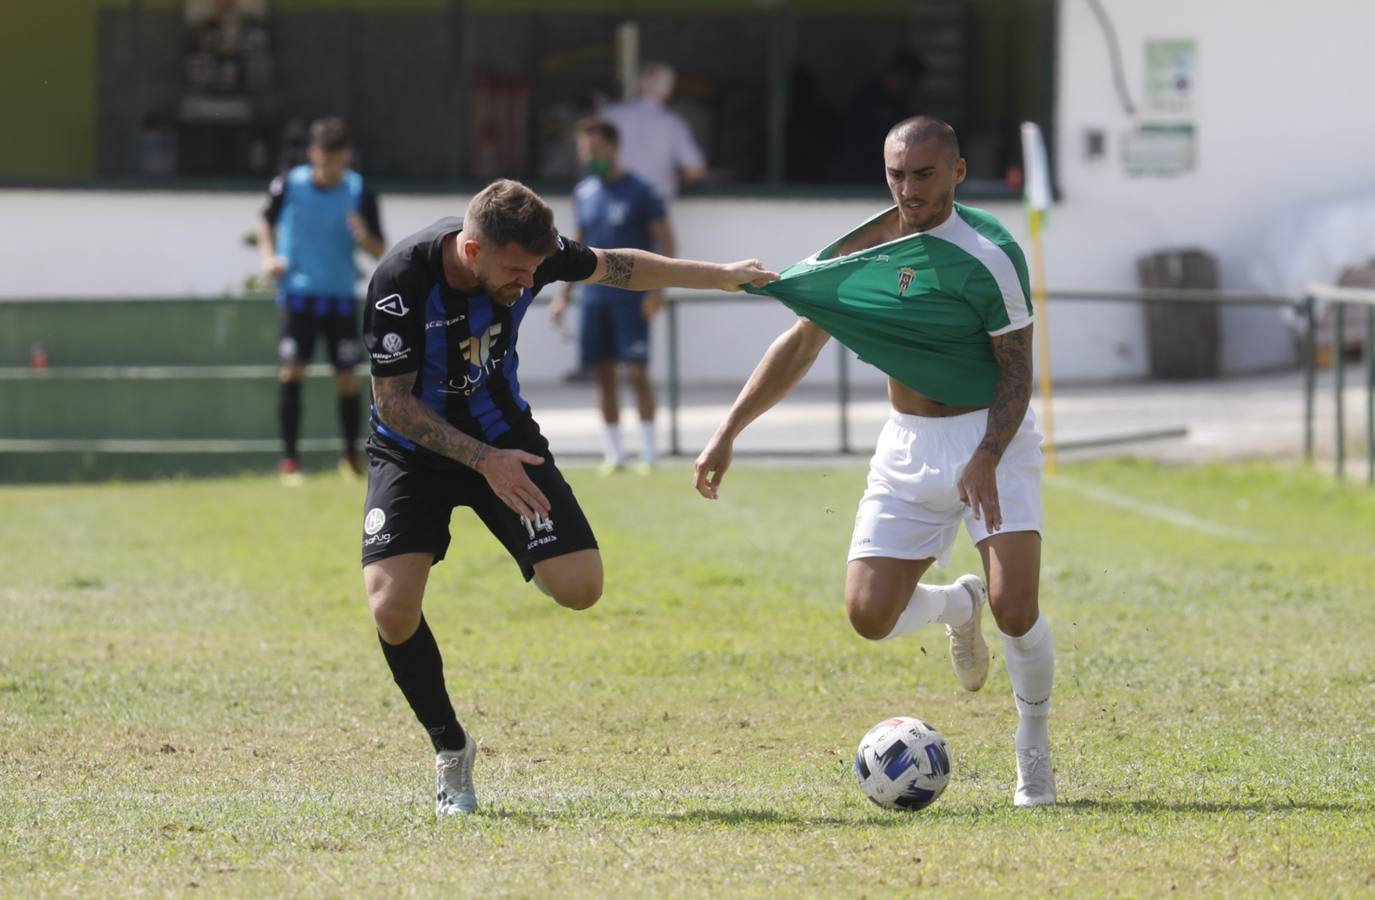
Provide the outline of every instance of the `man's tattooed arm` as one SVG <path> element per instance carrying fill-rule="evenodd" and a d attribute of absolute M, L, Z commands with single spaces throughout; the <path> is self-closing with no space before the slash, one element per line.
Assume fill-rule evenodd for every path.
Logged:
<path fill-rule="evenodd" d="M 626 288 L 629 284 L 635 265 L 634 255 L 623 251 L 611 250 L 601 253 L 605 270 L 598 283 L 619 288 Z"/>
<path fill-rule="evenodd" d="M 992 337 L 992 347 L 999 371 L 994 397 L 989 409 L 987 431 L 978 449 L 1000 458 L 1020 427 L 1030 402 L 1032 378 L 1032 324 L 1024 328 Z"/>
<path fill-rule="evenodd" d="M 401 434 L 428 449 L 457 461 L 476 470 L 487 455 L 493 450 L 491 446 L 467 435 L 452 426 L 412 394 L 416 373 L 408 373 L 403 375 L 373 378 L 373 392 L 379 415 L 388 428 Z"/>

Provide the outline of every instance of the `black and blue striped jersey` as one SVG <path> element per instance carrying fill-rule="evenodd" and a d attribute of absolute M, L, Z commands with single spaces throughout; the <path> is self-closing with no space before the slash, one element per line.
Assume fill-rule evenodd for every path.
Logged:
<path fill-rule="evenodd" d="M 382 259 L 371 279 L 364 311 L 364 343 L 370 355 L 373 378 L 417 373 L 412 393 L 460 431 L 485 442 L 493 442 L 530 419 L 530 407 L 521 395 L 518 374 L 517 332 L 538 291 L 553 281 L 584 281 L 595 271 L 597 259 L 592 249 L 560 236 L 559 249 L 536 269 L 533 288 L 524 290 L 514 304 L 507 306 L 484 293 L 469 294 L 450 286 L 443 276 L 442 247 L 445 239 L 463 228 L 461 218 L 445 218 L 397 243 Z M 374 435 L 433 464 L 458 464 L 419 446 L 383 422 L 374 406 L 372 420 Z"/>

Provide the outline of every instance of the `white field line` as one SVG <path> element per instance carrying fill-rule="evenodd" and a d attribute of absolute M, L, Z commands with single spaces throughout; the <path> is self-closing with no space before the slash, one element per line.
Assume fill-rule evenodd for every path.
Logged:
<path fill-rule="evenodd" d="M 1135 514 L 1165 522 L 1178 527 L 1211 535 L 1254 544 L 1272 543 L 1271 538 L 1263 534 L 1214 522 L 1173 507 L 1145 500 L 1097 485 L 1088 484 L 1060 475 L 1046 477 L 1047 484 L 1095 501 Z"/>

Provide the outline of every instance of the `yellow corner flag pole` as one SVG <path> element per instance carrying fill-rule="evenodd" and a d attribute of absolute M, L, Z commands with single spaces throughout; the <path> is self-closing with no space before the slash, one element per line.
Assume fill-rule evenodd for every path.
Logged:
<path fill-rule="evenodd" d="M 1031 273 L 1032 297 L 1035 308 L 1037 349 L 1040 360 L 1040 384 L 1043 432 L 1046 438 L 1045 449 L 1046 473 L 1056 473 L 1056 450 L 1052 398 L 1052 387 L 1044 263 L 1044 224 L 1051 200 L 1049 172 L 1042 134 L 1037 123 L 1024 122 L 1021 126 L 1025 186 L 1024 199 L 1027 209 L 1031 254 Z"/>

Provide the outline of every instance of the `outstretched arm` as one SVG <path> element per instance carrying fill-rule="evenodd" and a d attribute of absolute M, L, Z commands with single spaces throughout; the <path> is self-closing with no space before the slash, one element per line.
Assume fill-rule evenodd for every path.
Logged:
<path fill-rule="evenodd" d="M 972 508 L 975 518 L 984 518 L 989 531 L 998 531 L 1002 523 L 997 491 L 996 468 L 1001 457 L 1020 427 L 1030 403 L 1032 376 L 1032 324 L 1021 329 L 991 337 L 993 351 L 999 370 L 994 396 L 988 412 L 988 421 L 985 436 L 968 463 L 959 481 L 960 498 Z"/>
<path fill-rule="evenodd" d="M 759 287 L 778 279 L 777 274 L 764 268 L 758 260 L 747 260 L 726 264 L 671 258 L 640 249 L 594 249 L 597 260 L 596 268 L 586 281 L 637 291 L 645 291 L 671 287 L 691 289 L 715 289 L 737 292 L 746 283 Z"/>
<path fill-rule="evenodd" d="M 809 320 L 799 320 L 793 327 L 773 342 L 743 388 L 709 443 L 695 462 L 695 487 L 706 498 L 717 499 L 719 486 L 731 461 L 733 440 L 753 421 L 785 397 L 800 381 L 812 365 L 830 335 Z"/>

